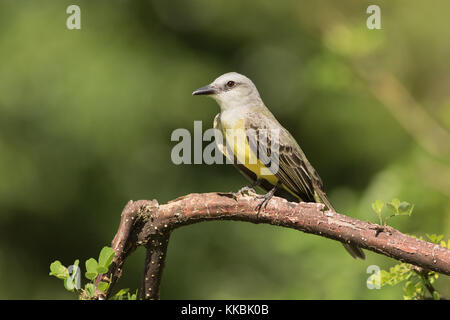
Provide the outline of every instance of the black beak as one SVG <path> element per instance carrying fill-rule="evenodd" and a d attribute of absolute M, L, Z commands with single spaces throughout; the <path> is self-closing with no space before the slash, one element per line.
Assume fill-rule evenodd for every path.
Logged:
<path fill-rule="evenodd" d="M 208 85 L 200 88 L 196 90 L 191 94 L 194 95 L 209 95 L 217 93 L 217 90 L 210 85 Z"/>

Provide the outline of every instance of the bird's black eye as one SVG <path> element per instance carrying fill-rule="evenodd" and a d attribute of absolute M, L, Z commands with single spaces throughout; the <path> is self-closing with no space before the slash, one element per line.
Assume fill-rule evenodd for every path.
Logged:
<path fill-rule="evenodd" d="M 228 86 L 226 87 L 233 88 L 231 87 L 235 86 L 235 82 L 233 81 L 228 81 L 226 85 Z"/>

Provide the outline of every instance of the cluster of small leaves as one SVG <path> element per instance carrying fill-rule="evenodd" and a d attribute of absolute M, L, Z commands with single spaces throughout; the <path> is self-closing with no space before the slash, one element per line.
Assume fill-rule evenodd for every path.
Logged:
<path fill-rule="evenodd" d="M 393 286 L 404 282 L 403 288 L 405 300 L 412 300 L 427 299 L 427 292 L 429 292 L 432 299 L 438 300 L 441 298 L 439 292 L 434 289 L 432 285 L 439 277 L 438 272 L 419 270 L 415 267 L 406 263 L 399 263 L 388 270 L 381 270 L 380 275 L 380 286 L 390 285 Z M 410 216 L 415 206 L 405 201 L 394 198 L 389 202 L 385 202 L 378 200 L 372 203 L 372 208 L 378 216 L 381 225 L 386 226 L 388 219 L 395 216 L 405 215 Z M 443 241 L 443 235 L 426 234 L 427 240 L 450 249 L 450 240 L 447 242 Z M 387 216 L 383 215 L 383 208 L 387 208 L 391 213 Z M 422 236 L 416 238 L 424 240 Z"/>
<path fill-rule="evenodd" d="M 76 281 L 76 277 L 79 272 L 79 260 L 75 260 L 74 264 L 68 268 L 62 265 L 60 261 L 56 260 L 50 266 L 50 272 L 49 274 L 63 280 L 64 282 L 64 286 L 66 290 L 73 291 L 79 288 Z"/>
<path fill-rule="evenodd" d="M 403 298 L 406 300 L 421 300 L 428 299 L 427 292 L 430 294 L 432 299 L 437 300 L 441 299 L 439 292 L 432 287 L 432 286 L 438 278 L 439 274 L 433 271 L 419 271 L 412 265 L 405 263 L 400 263 L 389 269 L 389 271 L 381 270 L 380 275 L 381 276 L 380 283 L 381 286 L 388 285 L 394 286 L 404 281 L 403 290 L 404 293 Z M 427 239 L 432 242 L 448 248 L 450 244 L 450 239 L 448 242 L 442 241 L 443 235 L 431 234 L 433 235 L 426 234 Z M 417 237 L 422 240 L 423 240 L 423 237 Z"/>
<path fill-rule="evenodd" d="M 443 247 L 450 249 L 450 239 L 446 242 L 442 240 L 444 237 L 443 235 L 431 234 L 432 235 L 426 234 L 426 237 L 432 242 L 436 244 L 438 244 Z M 422 240 L 423 240 L 421 236 L 420 238 Z"/>
<path fill-rule="evenodd" d="M 94 297 L 97 291 L 106 291 L 109 287 L 110 283 L 102 281 L 99 281 L 96 286 L 95 281 L 98 275 L 107 273 L 114 257 L 115 251 L 109 247 L 104 247 L 100 252 L 98 260 L 94 258 L 88 259 L 85 263 L 86 270 L 85 277 L 88 281 L 82 289 L 81 286 L 79 260 L 76 260 L 73 265 L 66 267 L 58 260 L 54 261 L 50 266 L 50 271 L 49 275 L 54 276 L 64 281 L 64 287 L 69 291 L 76 293 L 81 300 L 91 299 Z M 117 300 L 136 300 L 137 296 L 137 291 L 135 294 L 131 294 L 128 289 L 122 289 L 110 299 Z"/>
<path fill-rule="evenodd" d="M 127 287 L 126 289 L 122 289 L 118 291 L 115 295 L 110 298 L 112 300 L 137 300 L 137 291 L 136 289 L 135 293 L 131 293 L 129 289 Z"/>
<path fill-rule="evenodd" d="M 400 201 L 399 199 L 395 198 L 388 202 L 384 202 L 380 200 L 376 200 L 376 201 L 372 203 L 372 208 L 375 212 L 379 218 L 380 224 L 386 226 L 387 222 L 391 217 L 405 215 L 409 216 L 413 213 L 414 206 L 408 202 L 404 201 Z M 383 209 L 386 208 L 390 211 L 390 215 L 386 216 L 383 215 Z"/>
<path fill-rule="evenodd" d="M 414 269 L 414 267 L 406 263 L 400 263 L 389 269 L 389 271 L 381 270 L 381 278 L 380 285 L 382 286 L 389 285 L 394 286 L 404 281 L 403 290 L 404 293 L 403 298 L 406 300 L 422 300 L 427 299 L 427 291 L 428 293 L 427 284 L 432 285 L 438 278 L 438 273 L 431 271 L 424 273 L 419 272 Z M 432 293 L 432 299 L 440 300 L 440 295 L 438 291 L 434 290 Z"/>

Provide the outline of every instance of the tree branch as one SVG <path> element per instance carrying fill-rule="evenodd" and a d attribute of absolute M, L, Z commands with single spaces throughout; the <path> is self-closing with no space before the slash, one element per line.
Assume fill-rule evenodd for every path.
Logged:
<path fill-rule="evenodd" d="M 325 237 L 342 242 L 353 243 L 363 248 L 428 270 L 432 270 L 450 276 L 450 250 L 435 244 L 417 239 L 402 233 L 390 227 L 383 227 L 379 225 L 359 220 L 330 211 L 325 210 L 323 204 L 311 203 L 292 203 L 281 198 L 273 197 L 265 208 L 258 213 L 257 207 L 260 200 L 247 195 L 237 196 L 230 193 L 206 193 L 204 194 L 190 194 L 176 199 L 160 206 L 156 200 L 151 201 L 143 200 L 128 203 L 122 213 L 120 225 L 112 244 L 116 254 L 108 274 L 100 275 L 96 281 L 110 281 L 111 284 L 107 292 L 97 292 L 97 299 L 107 299 L 113 286 L 120 277 L 124 263 L 129 254 L 139 246 L 145 246 L 147 251 L 141 295 L 142 299 L 158 299 L 160 282 L 169 239 L 171 231 L 182 226 L 209 220 L 230 220 L 277 225 Z"/>
<path fill-rule="evenodd" d="M 147 243 L 147 252 L 142 283 L 142 287 L 140 297 L 142 299 L 159 299 L 159 289 L 163 271 L 164 265 L 170 234 L 169 232 L 160 235 L 151 240 L 151 243 Z"/>

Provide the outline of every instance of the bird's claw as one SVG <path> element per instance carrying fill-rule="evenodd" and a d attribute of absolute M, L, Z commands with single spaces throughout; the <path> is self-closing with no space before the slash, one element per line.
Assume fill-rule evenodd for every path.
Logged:
<path fill-rule="evenodd" d="M 252 196 L 257 195 L 257 194 L 255 190 L 252 186 L 246 186 L 237 191 L 238 196 L 239 195 L 244 195 L 246 194 Z"/>
<path fill-rule="evenodd" d="M 262 200 L 256 207 L 257 211 L 257 215 L 259 215 L 260 212 L 263 207 L 264 207 L 264 211 L 266 209 L 267 205 L 272 197 L 273 197 L 273 193 L 271 192 L 269 192 L 264 195 L 258 195 L 254 198 L 258 199 L 262 199 Z"/>
<path fill-rule="evenodd" d="M 258 184 L 251 184 L 253 185 L 245 186 L 243 187 L 236 192 L 231 193 L 236 201 L 239 197 L 247 195 L 250 196 L 256 196 L 258 195 L 253 187 L 257 185 Z"/>

